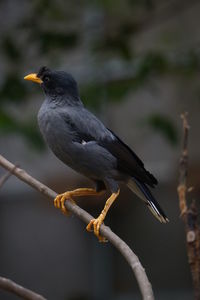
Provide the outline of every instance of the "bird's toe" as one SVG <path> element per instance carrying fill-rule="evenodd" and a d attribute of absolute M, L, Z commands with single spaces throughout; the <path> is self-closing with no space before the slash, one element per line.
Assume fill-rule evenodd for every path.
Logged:
<path fill-rule="evenodd" d="M 100 235 L 100 227 L 103 222 L 103 220 L 99 217 L 96 219 L 92 219 L 88 225 L 87 225 L 86 229 L 91 232 L 92 230 L 92 226 L 93 228 L 94 234 L 95 234 L 99 241 L 100 242 L 107 242 L 106 238 Z"/>
<path fill-rule="evenodd" d="M 60 208 L 60 205 L 61 195 L 57 195 L 55 199 L 54 200 L 54 205 L 56 208 Z"/>
<path fill-rule="evenodd" d="M 65 201 L 67 200 L 72 202 L 73 203 L 75 202 L 72 200 L 71 193 L 69 192 L 65 192 L 65 193 L 57 195 L 57 196 L 54 200 L 54 206 L 57 208 L 62 209 L 60 210 L 64 213 L 62 214 L 68 215 L 71 213 L 66 209 L 65 205 Z"/>
<path fill-rule="evenodd" d="M 93 228 L 93 224 L 95 220 L 96 219 L 92 219 L 87 226 L 86 229 L 88 232 L 92 232 L 93 231 L 92 226 Z"/>

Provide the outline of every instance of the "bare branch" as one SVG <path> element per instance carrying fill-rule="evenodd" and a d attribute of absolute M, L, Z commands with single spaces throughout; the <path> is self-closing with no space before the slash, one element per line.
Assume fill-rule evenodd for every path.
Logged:
<path fill-rule="evenodd" d="M 110 228 L 102 224 L 100 230 L 101 235 L 105 237 L 109 241 L 113 244 L 124 257 L 130 266 L 135 276 L 139 286 L 142 295 L 144 300 L 153 300 L 154 298 L 152 288 L 144 269 L 141 264 L 137 256 L 133 252 L 128 245 L 115 234 L 111 230 Z M 26 172 L 20 168 L 16 168 L 13 172 L 14 175 L 24 182 L 48 197 L 54 199 L 57 195 L 55 192 L 31 176 Z M 91 215 L 75 204 L 74 204 L 69 201 L 65 202 L 66 209 L 74 214 L 83 221 L 88 224 L 92 219 L 95 219 Z M 9 171 L 13 169 L 14 165 L 10 162 L 0 155 L 0 165 Z"/>
<path fill-rule="evenodd" d="M 7 172 L 5 172 L 7 173 L 3 175 L 0 179 L 0 188 L 4 185 L 7 180 L 12 176 L 13 172 L 16 168 L 17 166 L 18 168 L 18 165 L 14 165 L 14 168 L 11 170 Z"/>
<path fill-rule="evenodd" d="M 187 119 L 187 112 L 181 116 L 183 123 L 183 143 L 182 154 L 180 160 L 180 167 L 179 184 L 177 189 L 179 198 L 179 204 L 180 208 L 181 216 L 185 225 L 187 248 L 188 259 L 192 276 L 195 294 L 195 299 L 200 300 L 200 229 L 198 223 L 198 213 L 195 201 L 192 202 L 188 208 L 187 201 L 187 192 L 190 192 L 191 188 L 187 188 L 188 159 L 188 137 L 189 127 Z"/>
<path fill-rule="evenodd" d="M 22 286 L 17 284 L 11 280 L 3 277 L 0 277 L 0 289 L 10 292 L 22 298 L 22 299 L 29 300 L 47 300 L 44 297 L 26 288 L 22 287 Z"/>

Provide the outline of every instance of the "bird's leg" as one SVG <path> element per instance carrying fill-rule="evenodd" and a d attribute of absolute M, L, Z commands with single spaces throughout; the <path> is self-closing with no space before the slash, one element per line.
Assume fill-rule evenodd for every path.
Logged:
<path fill-rule="evenodd" d="M 116 199 L 118 196 L 120 192 L 120 188 L 116 193 L 112 193 L 112 194 L 108 199 L 101 213 L 97 219 L 92 219 L 90 222 L 86 227 L 87 231 L 92 231 L 92 227 L 93 227 L 94 233 L 98 238 L 100 242 L 106 242 L 107 240 L 99 234 L 100 227 L 104 220 L 108 211 L 112 204 Z"/>
<path fill-rule="evenodd" d="M 73 202 L 71 203 L 76 203 L 73 201 L 73 197 L 84 196 L 100 195 L 105 191 L 103 190 L 102 190 L 98 192 L 94 189 L 90 188 L 79 188 L 72 191 L 68 191 L 62 194 L 57 195 L 57 196 L 54 200 L 54 206 L 57 208 L 61 209 L 64 214 L 69 214 L 65 206 L 65 201 L 67 200 Z"/>

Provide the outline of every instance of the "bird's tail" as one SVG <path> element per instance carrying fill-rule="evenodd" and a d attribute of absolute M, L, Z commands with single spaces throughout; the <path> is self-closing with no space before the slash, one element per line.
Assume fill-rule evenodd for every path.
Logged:
<path fill-rule="evenodd" d="M 127 185 L 137 196 L 143 200 L 150 210 L 153 215 L 162 223 L 166 223 L 169 221 L 165 214 L 158 203 L 155 199 L 148 187 L 143 183 L 139 182 L 137 179 L 133 178 L 128 181 Z"/>

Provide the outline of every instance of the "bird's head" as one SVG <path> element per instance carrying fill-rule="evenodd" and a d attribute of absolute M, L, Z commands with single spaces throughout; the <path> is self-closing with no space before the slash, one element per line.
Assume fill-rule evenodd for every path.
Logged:
<path fill-rule="evenodd" d="M 63 71 L 51 71 L 49 68 L 45 67 L 41 67 L 38 73 L 33 73 L 28 75 L 24 77 L 25 80 L 29 80 L 40 84 L 44 91 L 47 96 L 54 96 L 52 97 L 66 95 L 73 97 L 79 97 L 78 89 L 77 84 L 73 77 L 68 73 Z"/>

